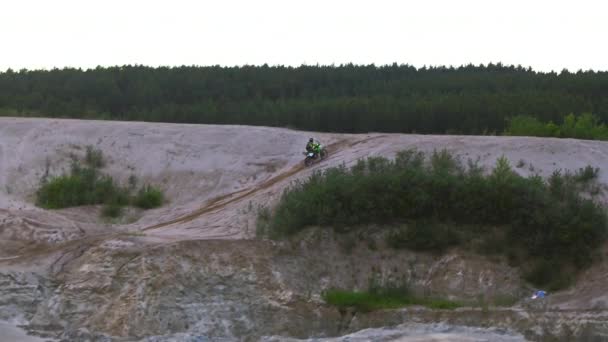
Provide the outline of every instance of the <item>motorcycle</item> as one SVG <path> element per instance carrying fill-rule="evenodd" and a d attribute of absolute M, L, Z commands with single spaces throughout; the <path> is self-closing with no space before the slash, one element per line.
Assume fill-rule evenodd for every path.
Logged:
<path fill-rule="evenodd" d="M 326 158 L 328 154 L 326 148 L 321 144 L 320 144 L 316 147 L 314 152 L 304 152 L 302 153 L 306 156 L 304 160 L 304 165 L 307 167 L 311 166 L 316 160 L 322 160 Z"/>

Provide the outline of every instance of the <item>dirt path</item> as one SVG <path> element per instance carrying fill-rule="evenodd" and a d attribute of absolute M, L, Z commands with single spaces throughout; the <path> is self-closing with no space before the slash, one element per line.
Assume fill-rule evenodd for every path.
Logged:
<path fill-rule="evenodd" d="M 306 169 L 306 167 L 300 162 L 293 166 L 289 169 L 251 188 L 241 190 L 228 194 L 220 196 L 211 200 L 198 210 L 181 217 L 144 228 L 141 230 L 146 231 L 166 227 L 175 224 L 189 222 L 207 213 L 222 209 L 228 205 L 235 202 L 245 200 L 255 194 L 268 189 L 277 184 L 287 180 Z M 332 154 L 337 153 L 346 146 L 353 146 L 360 143 L 374 138 L 362 139 L 353 143 L 349 143 L 346 139 L 329 145 L 328 149 Z M 325 163 L 331 159 L 331 155 L 324 161 Z"/>

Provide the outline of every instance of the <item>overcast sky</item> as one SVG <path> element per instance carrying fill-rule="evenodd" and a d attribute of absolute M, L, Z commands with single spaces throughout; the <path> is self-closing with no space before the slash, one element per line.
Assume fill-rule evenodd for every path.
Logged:
<path fill-rule="evenodd" d="M 88 67 L 131 64 L 157 65 L 206 65 L 281 64 L 285 65 L 346 63 L 369 64 L 409 63 L 416 66 L 498 62 L 528 66 L 543 71 L 568 69 L 574 71 L 580 69 L 608 70 L 608 1 L 587 0 L 553 1 L 436 0 L 368 1 L 307 0 L 303 1 L 279 0 L 158 1 L 152 0 L 0 0 L 0 70 L 25 68 Z"/>

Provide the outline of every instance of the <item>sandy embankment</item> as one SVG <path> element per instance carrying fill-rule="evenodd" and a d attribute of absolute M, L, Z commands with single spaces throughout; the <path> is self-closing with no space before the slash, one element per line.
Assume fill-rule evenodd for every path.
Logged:
<path fill-rule="evenodd" d="M 491 137 L 379 134 L 321 134 L 263 127 L 164 124 L 150 123 L 12 118 L 0 118 L 0 265 L 3 271 L 20 271 L 27 270 L 66 277 L 77 275 L 73 283 L 92 281 L 106 270 L 93 262 L 107 263 L 120 271 L 124 265 L 114 265 L 108 256 L 117 251 L 133 254 L 181 241 L 219 239 L 239 240 L 252 238 L 255 233 L 255 220 L 258 206 L 272 204 L 290 182 L 307 177 L 315 169 L 355 163 L 357 159 L 372 156 L 393 157 L 397 151 L 413 148 L 428 152 L 447 148 L 465 161 L 470 158 L 487 167 L 492 167 L 499 156 L 506 156 L 519 174 L 548 176 L 556 169 L 576 169 L 590 165 L 601 168 L 599 182 L 608 185 L 608 142 L 520 137 Z M 152 183 L 162 187 L 170 201 L 161 208 L 143 212 L 131 211 L 124 224 L 110 224 L 99 219 L 98 208 L 86 207 L 47 212 L 33 206 L 33 195 L 44 174 L 56 175 L 68 168 L 71 154 L 83 155 L 85 145 L 92 145 L 104 152 L 108 160 L 105 171 L 124 183 L 132 175 L 136 175 L 140 183 Z M 608 278 L 608 272 L 601 265 L 582 276 L 593 280 L 582 284 L 559 301 L 571 308 L 589 309 L 606 301 L 604 287 Z M 301 151 L 310 135 L 329 145 L 330 158 L 312 168 L 303 168 Z M 89 252 L 96 258 L 85 262 L 77 259 Z"/>
<path fill-rule="evenodd" d="M 2 220 L 16 220 L 22 229 L 10 237 L 17 240 L 32 238 L 54 242 L 81 238 L 86 235 L 110 231 L 145 230 L 147 235 L 164 240 L 219 238 L 246 238 L 252 236 L 252 206 L 274 200 L 289 182 L 307 176 L 311 171 L 301 166 L 301 152 L 308 137 L 312 135 L 330 146 L 331 158 L 314 168 L 351 164 L 360 158 L 372 155 L 394 156 L 397 151 L 413 147 L 427 152 L 446 148 L 466 159 L 478 159 L 483 166 L 491 167 L 502 154 L 510 159 L 518 172 L 525 175 L 536 173 L 547 176 L 556 169 L 575 169 L 590 165 L 606 169 L 608 165 L 608 143 L 603 142 L 519 137 L 434 136 L 428 135 L 372 134 L 353 135 L 308 133 L 277 128 L 236 126 L 184 125 L 148 123 L 9 118 L 0 118 L 0 204 Z M 92 145 L 104 151 L 109 161 L 106 171 L 124 183 L 132 173 L 143 183 L 158 184 L 164 189 L 170 202 L 162 208 L 135 215 L 136 222 L 121 226 L 104 224 L 97 220 L 97 211 L 86 208 L 49 212 L 38 209 L 32 204 L 33 195 L 44 173 L 58 174 L 68 167 L 70 154 L 82 154 L 85 145 Z M 602 171 L 599 181 L 608 184 L 608 173 Z M 0 237 L 7 239 L 6 231 L 0 231 Z"/>

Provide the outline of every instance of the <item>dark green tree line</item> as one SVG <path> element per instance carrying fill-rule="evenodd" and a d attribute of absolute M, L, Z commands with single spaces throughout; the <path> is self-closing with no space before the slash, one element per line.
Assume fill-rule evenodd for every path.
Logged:
<path fill-rule="evenodd" d="M 287 67 L 283 66 L 203 67 L 192 66 L 168 67 L 123 66 L 83 70 L 70 68 L 65 69 L 8 71 L 0 73 L 0 115 L 21 116 L 39 116 L 194 123 L 237 124 L 284 126 L 310 130 L 348 132 L 382 131 L 397 132 L 480 134 L 504 132 L 508 118 L 520 115 L 531 116 L 543 122 L 561 122 L 566 114 L 595 113 L 601 122 L 608 122 L 608 72 L 580 72 L 540 73 L 527 68 L 500 65 L 420 68 L 395 64 L 386 66 L 358 65 Z"/>

